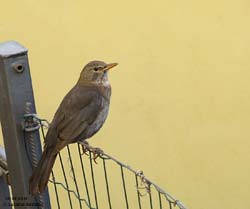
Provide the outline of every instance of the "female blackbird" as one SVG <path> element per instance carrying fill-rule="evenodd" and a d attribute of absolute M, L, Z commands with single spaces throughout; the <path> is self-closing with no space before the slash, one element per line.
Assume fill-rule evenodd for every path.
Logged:
<path fill-rule="evenodd" d="M 30 193 L 33 195 L 43 192 L 48 182 L 51 171 L 58 153 L 62 149 L 68 144 L 82 141 L 94 135 L 103 125 L 108 114 L 111 91 L 111 87 L 108 78 L 108 70 L 116 66 L 116 63 L 107 64 L 101 61 L 92 61 L 85 66 L 82 71 L 79 79 L 75 86 L 74 86 L 64 98 L 55 114 L 46 136 L 45 141 L 44 150 L 41 158 L 30 179 Z"/>

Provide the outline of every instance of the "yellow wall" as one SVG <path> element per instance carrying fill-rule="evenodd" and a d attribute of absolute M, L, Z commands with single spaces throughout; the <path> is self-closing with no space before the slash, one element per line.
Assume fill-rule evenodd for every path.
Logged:
<path fill-rule="evenodd" d="M 148 1 L 117 1 L 113 0 L 99 1 L 68 0 L 40 1 L 23 0 L 19 1 L 2 1 L 0 17 L 0 42 L 12 39 L 19 41 L 29 49 L 29 56 L 37 107 L 39 115 L 50 120 L 62 98 L 75 82 L 83 65 L 91 60 L 98 59 L 110 62 L 119 62 L 120 66 L 110 74 L 113 92 L 109 117 L 104 127 L 90 142 L 137 168 L 143 169 L 145 173 L 192 209 L 222 209 L 249 208 L 250 168 L 249 160 L 250 142 L 249 138 L 250 110 L 250 37 L 250 2 L 243 0 L 178 1 L 170 0 Z"/>

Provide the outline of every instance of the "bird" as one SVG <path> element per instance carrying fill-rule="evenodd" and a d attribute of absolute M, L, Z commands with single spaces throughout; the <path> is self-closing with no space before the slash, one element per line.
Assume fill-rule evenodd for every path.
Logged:
<path fill-rule="evenodd" d="M 111 68 L 115 67 L 119 63 L 111 63 L 107 64 L 102 61 L 91 61 L 83 68 L 80 74 L 80 77 L 77 82 L 73 87 L 66 95 L 60 104 L 48 129 L 44 142 L 44 149 L 41 158 L 36 166 L 33 170 L 32 174 L 29 180 L 29 191 L 32 196 L 43 193 L 48 183 L 49 178 L 58 153 L 66 146 L 72 143 L 80 143 L 91 137 L 100 130 L 106 120 L 109 110 L 111 91 L 111 86 L 108 77 L 108 73 Z"/>

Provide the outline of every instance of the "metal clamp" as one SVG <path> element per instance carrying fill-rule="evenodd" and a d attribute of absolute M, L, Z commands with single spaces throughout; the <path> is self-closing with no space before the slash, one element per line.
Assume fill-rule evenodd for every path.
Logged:
<path fill-rule="evenodd" d="M 24 116 L 23 129 L 24 131 L 29 132 L 33 132 L 39 130 L 40 126 L 40 121 L 37 115 L 35 114 L 25 114 Z"/>

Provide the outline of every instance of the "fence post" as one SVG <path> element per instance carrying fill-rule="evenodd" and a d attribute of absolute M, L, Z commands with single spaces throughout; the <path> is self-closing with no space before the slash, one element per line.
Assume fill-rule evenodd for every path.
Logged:
<path fill-rule="evenodd" d="M 27 49 L 15 41 L 0 43 L 0 96 L 1 94 L 0 103 L 0 116 L 4 141 L 4 144 L 7 157 L 8 168 L 10 173 L 10 177 L 12 193 L 12 198 L 15 208 L 22 209 L 29 209 L 40 208 L 51 209 L 48 191 L 47 189 L 44 194 L 36 197 L 29 196 L 29 180 L 34 164 L 31 158 L 34 153 L 34 148 L 32 154 L 32 149 L 23 130 L 22 124 L 24 120 L 24 114 L 27 113 L 27 104 L 29 104 L 29 113 L 36 113 L 36 112 L 29 67 L 27 53 Z M 28 134 L 32 134 L 34 144 L 36 158 L 39 159 L 41 155 L 41 150 L 40 137 L 38 131 Z"/>

